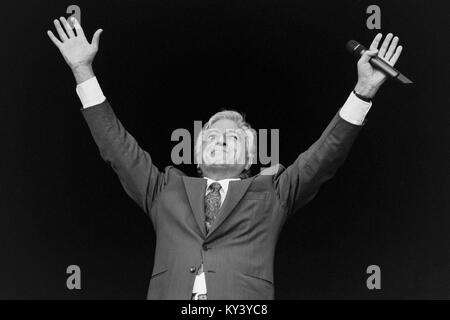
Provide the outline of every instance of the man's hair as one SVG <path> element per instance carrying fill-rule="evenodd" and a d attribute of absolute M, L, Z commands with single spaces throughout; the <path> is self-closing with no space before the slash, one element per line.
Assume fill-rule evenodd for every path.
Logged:
<path fill-rule="evenodd" d="M 210 129 L 212 125 L 216 122 L 220 120 L 225 119 L 231 120 L 235 122 L 239 128 L 243 130 L 245 134 L 245 149 L 246 153 L 245 157 L 246 161 L 246 167 L 240 175 L 241 178 L 248 178 L 251 173 L 250 169 L 252 164 L 256 162 L 257 149 L 256 146 L 257 139 L 256 138 L 256 132 L 245 119 L 245 114 L 239 112 L 234 110 L 226 109 L 211 116 L 207 123 L 205 123 L 197 138 L 195 148 L 195 156 L 198 163 L 202 163 L 202 137 L 204 131 Z M 201 177 L 203 175 L 201 170 L 199 166 L 198 172 Z"/>

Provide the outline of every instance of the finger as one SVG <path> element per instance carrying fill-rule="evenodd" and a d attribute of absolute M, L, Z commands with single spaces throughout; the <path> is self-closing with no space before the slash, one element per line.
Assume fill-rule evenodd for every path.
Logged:
<path fill-rule="evenodd" d="M 100 34 L 104 31 L 101 29 L 99 29 L 94 33 L 91 44 L 92 45 L 96 48 L 98 49 L 99 44 Z"/>
<path fill-rule="evenodd" d="M 75 28 L 77 36 L 80 36 L 85 37 L 84 32 L 80 24 L 76 18 L 74 17 L 72 17 L 72 20 L 71 20 Z"/>
<path fill-rule="evenodd" d="M 368 63 L 371 57 L 376 56 L 378 52 L 378 50 L 376 49 L 374 50 L 364 51 L 364 52 L 360 59 L 359 59 L 358 63 Z"/>
<path fill-rule="evenodd" d="M 373 50 L 378 49 L 378 46 L 380 41 L 382 37 L 382 33 L 378 33 L 375 37 L 370 46 L 369 50 Z"/>
<path fill-rule="evenodd" d="M 393 36 L 392 32 L 391 34 L 390 32 L 385 38 L 379 51 L 379 57 L 380 55 L 383 59 L 385 55 L 385 54 Z"/>
<path fill-rule="evenodd" d="M 403 48 L 402 46 L 398 46 L 393 56 L 390 60 L 389 62 L 391 66 L 394 66 L 396 63 L 401 53 Z"/>
<path fill-rule="evenodd" d="M 60 19 L 66 31 L 69 38 L 71 38 L 75 37 L 75 35 L 72 29 L 67 21 L 65 17 L 60 17 Z"/>
<path fill-rule="evenodd" d="M 389 48 L 384 57 L 385 60 L 389 61 L 396 49 L 399 39 L 397 36 L 395 36 L 392 41 Z"/>
<path fill-rule="evenodd" d="M 59 20 L 55 19 L 54 22 L 54 24 L 61 40 L 63 42 L 67 40 L 68 38 L 61 26 Z"/>
<path fill-rule="evenodd" d="M 47 33 L 49 37 L 55 45 L 59 48 L 59 46 L 63 43 L 61 42 L 57 39 L 52 32 L 53 31 L 48 30 Z"/>

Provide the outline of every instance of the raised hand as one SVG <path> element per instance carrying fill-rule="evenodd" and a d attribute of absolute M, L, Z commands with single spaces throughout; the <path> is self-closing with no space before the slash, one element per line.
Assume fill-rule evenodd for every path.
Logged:
<path fill-rule="evenodd" d="M 94 34 L 91 43 L 89 43 L 79 22 L 74 17 L 72 21 L 75 28 L 76 34 L 64 17 L 60 17 L 60 21 L 56 19 L 53 21 L 59 36 L 59 40 L 49 29 L 47 33 L 52 41 L 59 50 L 67 63 L 72 70 L 78 82 L 85 80 L 84 78 L 93 76 L 92 69 L 92 63 L 97 52 L 98 52 L 100 35 L 103 30 L 99 28 Z"/>
<path fill-rule="evenodd" d="M 358 82 L 355 88 L 355 91 L 360 94 L 369 98 L 373 97 L 381 85 L 386 81 L 387 77 L 383 72 L 372 67 L 372 66 L 369 62 L 370 58 L 378 54 L 378 57 L 382 59 L 392 66 L 394 66 L 399 58 L 402 51 L 403 47 L 398 45 L 399 38 L 390 33 L 386 36 L 379 50 L 378 49 L 379 44 L 383 34 L 378 33 L 370 46 L 369 50 L 365 51 L 357 63 L 358 75 Z"/>
<path fill-rule="evenodd" d="M 99 40 L 102 29 L 98 29 L 94 34 L 91 43 L 88 42 L 81 26 L 77 20 L 73 18 L 73 24 L 75 28 L 76 34 L 74 32 L 67 21 L 64 17 L 60 17 L 61 22 L 59 20 L 54 19 L 54 24 L 60 38 L 59 40 L 50 30 L 46 32 L 50 38 L 62 54 L 66 62 L 72 69 L 82 65 L 87 65 L 91 64 L 98 50 Z M 61 25 L 62 22 L 64 29 Z"/>

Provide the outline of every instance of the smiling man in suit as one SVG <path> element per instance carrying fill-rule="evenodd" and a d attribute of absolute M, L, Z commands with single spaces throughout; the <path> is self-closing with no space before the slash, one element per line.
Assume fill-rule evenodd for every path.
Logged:
<path fill-rule="evenodd" d="M 286 168 L 280 165 L 270 174 L 248 175 L 248 171 L 255 158 L 255 132 L 239 113 L 234 111 L 225 111 L 214 114 L 205 125 L 196 142 L 196 156 L 201 177 L 189 177 L 171 165 L 161 171 L 155 166 L 149 154 L 140 148 L 133 136 L 127 132 L 107 101 L 93 72 L 92 63 L 98 48 L 101 29 L 95 32 L 91 43 L 88 42 L 79 23 L 74 19 L 74 31 L 64 17 L 54 21 L 59 39 L 50 31 L 46 32 L 72 70 L 77 83 L 76 90 L 83 106 L 82 112 L 102 157 L 116 172 L 125 191 L 142 209 L 150 218 L 156 233 L 156 246 L 154 264 L 148 294 L 148 299 L 274 299 L 274 281 L 273 272 L 275 248 L 280 231 L 287 218 L 313 198 L 322 184 L 333 176 L 346 157 L 364 122 L 365 117 L 372 104 L 371 100 L 386 78 L 382 72 L 373 69 L 369 62 L 370 57 L 377 55 L 394 66 L 402 50 L 402 46 L 397 46 L 398 38 L 389 33 L 378 50 L 382 34 L 377 34 L 369 50 L 357 62 L 358 82 L 346 101 L 331 121 L 319 139 L 307 150 L 299 155 L 295 162 Z"/>

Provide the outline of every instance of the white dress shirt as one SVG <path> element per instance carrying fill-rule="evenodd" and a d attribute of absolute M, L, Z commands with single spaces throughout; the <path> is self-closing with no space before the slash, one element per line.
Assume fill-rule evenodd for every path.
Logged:
<path fill-rule="evenodd" d="M 355 125 L 362 125 L 366 115 L 370 109 L 372 104 L 371 102 L 366 102 L 360 99 L 353 93 L 353 92 L 352 91 L 339 112 L 339 115 L 345 120 Z M 86 108 L 97 105 L 105 101 L 105 97 L 95 76 L 83 82 L 76 87 L 76 91 L 82 104 L 83 108 Z M 226 197 L 230 181 L 241 180 L 237 178 L 233 179 L 226 179 L 217 181 L 204 177 L 207 179 L 206 196 L 210 191 L 209 186 L 214 182 L 220 183 L 221 187 L 220 191 L 221 199 L 221 205 L 222 205 Z M 206 286 L 206 282 L 204 272 L 196 276 L 193 288 L 193 293 L 201 293 L 199 294 L 207 293 Z"/>

